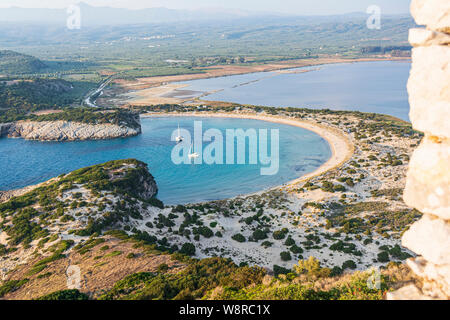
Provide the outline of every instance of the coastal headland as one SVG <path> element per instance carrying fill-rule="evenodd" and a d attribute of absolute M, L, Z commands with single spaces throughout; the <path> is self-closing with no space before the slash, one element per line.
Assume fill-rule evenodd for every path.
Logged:
<path fill-rule="evenodd" d="M 138 114 L 122 110 L 99 110 L 95 108 L 75 108 L 73 109 L 59 110 L 56 112 L 41 113 L 37 115 L 32 115 L 25 119 L 0 125 L 0 137 L 21 138 L 28 140 L 49 141 L 69 141 L 100 140 L 120 138 L 135 136 L 141 134 L 141 128 L 140 119 Z"/>

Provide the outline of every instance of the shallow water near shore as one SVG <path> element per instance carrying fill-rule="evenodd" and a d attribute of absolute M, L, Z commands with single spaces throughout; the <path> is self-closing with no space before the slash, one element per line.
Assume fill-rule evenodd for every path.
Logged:
<path fill-rule="evenodd" d="M 164 118 L 142 118 L 143 134 L 136 137 L 112 140 L 67 142 L 48 142 L 28 141 L 20 139 L 0 139 L 0 190 L 15 189 L 42 182 L 57 176 L 80 168 L 113 160 L 135 158 L 149 164 L 149 170 L 155 178 L 159 188 L 158 197 L 167 204 L 180 204 L 223 199 L 255 192 L 286 183 L 316 170 L 331 157 L 331 151 L 328 143 L 320 136 L 310 131 L 292 126 L 256 120 L 244 119 L 177 117 L 168 117 Z M 280 129 L 280 168 L 278 174 L 271 176 L 260 176 L 260 165 L 174 165 L 171 160 L 171 153 L 175 143 L 170 140 L 172 132 L 177 129 L 179 123 L 182 128 L 187 129 L 193 134 L 194 121 L 203 121 L 203 131 L 213 128 L 219 129 L 225 135 L 225 129 Z M 205 142 L 203 147 L 209 144 Z"/>
<path fill-rule="evenodd" d="M 379 113 L 391 115 L 409 122 L 409 107 L 408 96 L 406 87 L 411 65 L 408 61 L 378 61 L 374 62 L 364 62 L 333 64 L 292 69 L 288 72 L 264 72 L 182 82 L 188 85 L 180 92 L 180 96 L 173 92 L 172 97 L 186 98 L 186 91 L 199 92 L 190 97 L 197 97 L 207 92 L 212 93 L 201 98 L 211 101 L 222 101 L 265 106 L 292 107 L 300 107 L 316 109 L 344 110 Z"/>

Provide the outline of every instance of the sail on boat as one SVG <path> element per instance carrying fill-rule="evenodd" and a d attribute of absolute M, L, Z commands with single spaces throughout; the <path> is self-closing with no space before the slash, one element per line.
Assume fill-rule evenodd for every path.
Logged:
<path fill-rule="evenodd" d="M 178 125 L 178 136 L 176 137 L 176 141 L 177 143 L 181 143 L 184 139 L 181 135 L 179 123 Z"/>
<path fill-rule="evenodd" d="M 191 146 L 189 152 L 188 157 L 190 160 L 193 159 L 199 158 L 199 154 L 195 152 L 193 152 L 193 142 L 191 142 Z"/>

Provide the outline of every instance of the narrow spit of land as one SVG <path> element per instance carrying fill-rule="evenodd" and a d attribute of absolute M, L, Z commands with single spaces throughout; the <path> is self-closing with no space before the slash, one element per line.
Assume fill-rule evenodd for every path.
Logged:
<path fill-rule="evenodd" d="M 187 86 L 176 82 L 213 78 L 262 72 L 286 72 L 290 69 L 305 67 L 339 63 L 347 63 L 377 61 L 398 61 L 405 60 L 405 58 L 400 58 L 381 56 L 380 57 L 349 59 L 336 57 L 323 57 L 315 59 L 305 59 L 276 62 L 258 65 L 236 65 L 214 66 L 198 69 L 199 73 L 168 76 L 144 77 L 133 80 L 117 79 L 112 82 L 113 86 L 105 88 L 103 96 L 98 100 L 100 104 L 105 103 L 112 103 L 119 105 L 128 104 L 138 106 L 143 106 L 163 104 L 180 104 L 192 100 L 192 98 L 181 98 L 171 97 L 176 90 L 180 90 Z"/>

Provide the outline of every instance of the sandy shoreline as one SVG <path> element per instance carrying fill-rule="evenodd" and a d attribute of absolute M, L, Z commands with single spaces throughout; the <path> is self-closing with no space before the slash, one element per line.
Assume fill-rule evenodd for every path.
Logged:
<path fill-rule="evenodd" d="M 350 139 L 342 132 L 332 128 L 308 121 L 305 121 L 277 116 L 266 116 L 244 113 L 240 114 L 220 113 L 166 113 L 162 114 L 158 113 L 148 113 L 140 116 L 144 118 L 171 117 L 201 117 L 224 118 L 247 119 L 257 120 L 294 126 L 308 130 L 317 134 L 327 141 L 332 152 L 330 159 L 316 170 L 310 173 L 290 181 L 283 185 L 272 187 L 267 190 L 278 189 L 282 187 L 297 185 L 299 183 L 323 174 L 343 164 L 351 158 L 354 152 L 354 146 Z M 260 191 L 252 194 L 257 194 L 264 191 Z"/>
<path fill-rule="evenodd" d="M 177 90 L 182 89 L 189 85 L 170 83 L 161 86 L 153 87 L 148 88 L 129 92 L 126 95 L 128 99 L 127 102 L 133 105 L 137 106 L 150 104 L 169 103 L 167 104 L 176 103 L 180 100 L 169 96 Z"/>
<path fill-rule="evenodd" d="M 121 95 L 124 97 L 123 103 L 138 106 L 142 106 L 162 104 L 181 104 L 193 100 L 197 100 L 204 101 L 201 98 L 215 92 L 204 93 L 201 97 L 193 98 L 178 98 L 169 96 L 178 89 L 189 87 L 185 84 L 179 84 L 178 82 L 206 79 L 263 72 L 274 72 L 278 74 L 291 74 L 309 72 L 318 70 L 323 65 L 347 63 L 387 61 L 403 61 L 407 60 L 406 58 L 382 57 L 376 58 L 363 58 L 355 59 L 333 58 L 323 58 L 303 60 L 296 60 L 250 66 L 216 66 L 203 69 L 204 73 L 198 73 L 168 76 L 142 77 L 133 82 L 118 79 L 114 82 L 121 86 L 127 93 Z M 295 69 L 314 66 L 318 68 L 311 70 L 297 70 Z"/>
<path fill-rule="evenodd" d="M 222 118 L 249 119 L 289 125 L 305 129 L 314 132 L 326 140 L 330 147 L 332 154 L 329 160 L 313 172 L 307 174 L 292 180 L 282 185 L 271 187 L 265 190 L 258 191 L 254 193 L 242 195 L 240 196 L 246 196 L 256 194 L 270 190 L 278 189 L 284 187 L 293 187 L 299 183 L 323 174 L 341 165 L 352 157 L 354 150 L 354 146 L 350 139 L 343 133 L 333 128 L 327 127 L 313 122 L 287 118 L 278 116 L 266 116 L 242 113 L 243 114 L 217 113 L 150 113 L 141 115 L 142 118 L 173 117 L 201 117 Z M 0 191 L 0 203 L 7 201 L 13 197 L 20 196 L 54 180 L 54 179 L 41 183 L 14 190 Z"/>

